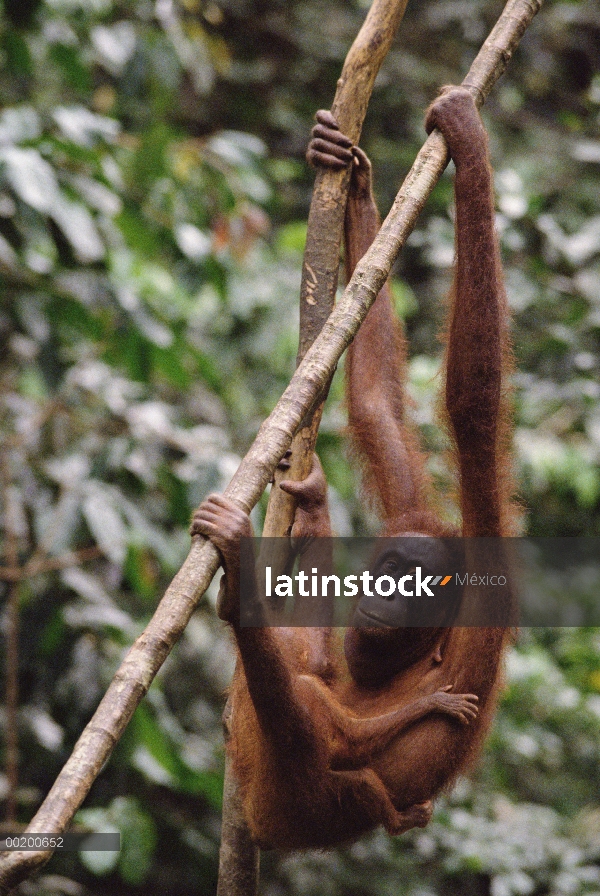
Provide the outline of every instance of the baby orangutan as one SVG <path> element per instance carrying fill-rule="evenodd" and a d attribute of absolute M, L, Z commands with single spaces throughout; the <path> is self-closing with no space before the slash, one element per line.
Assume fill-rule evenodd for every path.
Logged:
<path fill-rule="evenodd" d="M 231 625 L 239 652 L 232 688 L 231 753 L 251 834 L 261 847 L 300 849 L 331 846 L 353 840 L 381 823 L 391 835 L 428 823 L 432 810 L 431 800 L 475 757 L 493 715 L 507 630 L 503 627 L 441 628 L 350 627 L 346 633 L 344 661 L 328 628 L 250 628 L 240 626 L 240 539 L 253 533 L 247 514 L 221 495 L 211 495 L 195 513 L 191 533 L 208 537 L 221 553 L 225 573 L 220 592 L 218 615 Z M 426 130 L 441 129 L 456 167 L 456 265 L 446 361 L 446 406 L 459 469 L 463 536 L 498 536 L 509 533 L 510 501 L 506 456 L 507 422 L 503 381 L 507 352 L 507 313 L 494 226 L 492 182 L 485 131 L 470 93 L 463 88 L 446 88 L 427 112 Z M 382 289 L 348 353 L 347 384 L 350 428 L 370 468 L 370 478 L 383 510 L 386 535 L 430 536 L 429 542 L 456 533 L 443 524 L 427 506 L 423 457 L 404 419 L 404 339 L 394 321 L 387 286 Z M 348 277 L 378 232 L 379 220 L 371 188 L 371 166 L 365 154 L 340 132 L 330 112 L 319 112 L 307 156 L 312 166 L 353 167 L 346 217 L 346 262 Z M 285 481 L 280 486 L 298 499 L 293 537 L 330 535 L 325 479 L 317 458 L 304 482 Z M 402 575 L 404 560 L 396 558 L 396 576 Z"/>

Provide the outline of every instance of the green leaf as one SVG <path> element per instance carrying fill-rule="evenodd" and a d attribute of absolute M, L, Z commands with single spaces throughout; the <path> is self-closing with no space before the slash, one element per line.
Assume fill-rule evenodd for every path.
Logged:
<path fill-rule="evenodd" d="M 178 389 L 183 390 L 188 390 L 192 382 L 192 376 L 186 369 L 181 362 L 181 347 L 176 345 L 176 348 L 163 349 L 156 345 L 152 345 L 149 350 L 150 355 L 154 369 L 163 376 L 165 380 Z"/>
<path fill-rule="evenodd" d="M 68 200 L 63 195 L 55 198 L 51 211 L 51 215 L 71 245 L 78 260 L 84 264 L 96 262 L 102 259 L 105 254 L 105 248 L 92 216 L 86 207 L 82 204 Z"/>
<path fill-rule="evenodd" d="M 125 882 L 134 886 L 143 883 L 150 870 L 157 841 L 155 825 L 150 815 L 143 810 L 138 800 L 128 797 L 118 797 L 106 808 L 81 810 L 75 818 L 88 829 L 97 832 L 118 832 L 121 836 L 121 851 L 116 853 L 81 852 L 80 856 L 82 863 L 94 873 L 99 875 L 108 873 L 118 864 L 121 875 Z"/>
<path fill-rule="evenodd" d="M 2 43 L 4 51 L 6 55 L 5 63 L 6 69 L 16 75 L 30 77 L 33 73 L 33 63 L 29 47 L 24 37 L 17 31 L 13 29 L 6 29 L 2 37 Z"/>
<path fill-rule="evenodd" d="M 107 875 L 115 869 L 120 862 L 121 858 L 120 851 L 98 850 L 81 850 L 79 853 L 79 858 L 83 866 L 89 870 L 93 875 L 100 876 Z M 109 821 L 97 816 L 97 822 L 98 826 L 91 829 L 92 833 L 115 834 L 120 834 L 120 829 Z M 85 822 L 85 810 L 77 815 L 79 821 Z M 102 813 L 105 816 L 109 813 Z"/>
<path fill-rule="evenodd" d="M 397 314 L 401 319 L 405 320 L 413 316 L 417 313 L 419 308 L 417 299 L 414 292 L 406 282 L 392 277 L 389 282 L 391 290 L 393 303 Z"/>
<path fill-rule="evenodd" d="M 140 252 L 149 257 L 156 257 L 163 247 L 159 236 L 140 215 L 137 207 L 128 206 L 124 208 L 120 215 L 116 218 L 115 222 L 120 229 L 129 246 L 132 250 Z"/>
<path fill-rule="evenodd" d="M 37 139 L 41 133 L 41 125 L 40 118 L 36 110 L 30 105 L 23 104 L 4 109 L 0 116 L 0 143 L 18 143 Z"/>
<path fill-rule="evenodd" d="M 276 247 L 278 251 L 285 251 L 297 253 L 303 253 L 306 241 L 307 226 L 304 221 L 296 221 L 279 228 L 277 232 L 276 243 Z"/>
<path fill-rule="evenodd" d="M 212 240 L 210 235 L 202 231 L 193 224 L 185 223 L 181 223 L 175 226 L 175 237 L 177 244 L 184 255 L 185 255 L 191 260 L 197 262 L 203 260 L 211 252 Z"/>
<path fill-rule="evenodd" d="M 157 587 L 159 568 L 152 555 L 146 547 L 130 545 L 127 554 L 124 570 L 125 577 L 134 592 L 149 600 L 155 596 Z"/>
<path fill-rule="evenodd" d="M 139 885 L 143 883 L 150 871 L 157 843 L 157 835 L 153 820 L 149 813 L 143 810 L 137 801 L 123 799 L 124 809 L 118 813 L 117 819 L 121 822 L 121 851 L 119 857 L 119 870 L 124 881 L 133 886 Z M 118 802 L 116 799 L 113 805 Z"/>
<path fill-rule="evenodd" d="M 29 367 L 20 373 L 19 380 L 19 392 L 26 397 L 42 403 L 48 399 L 48 393 L 45 382 L 38 369 L 34 367 Z"/>
<path fill-rule="evenodd" d="M 110 496 L 100 483 L 89 483 L 87 489 L 88 493 L 82 505 L 82 511 L 91 532 L 101 550 L 117 565 L 122 565 L 125 559 L 127 542 L 127 531 L 122 518 L 116 509 Z"/>
<path fill-rule="evenodd" d="M 91 34 L 92 43 L 103 65 L 113 76 L 117 77 L 121 75 L 127 63 L 135 51 L 136 39 L 136 30 L 133 24 L 127 21 L 120 21 L 111 26 L 97 26 L 92 29 Z"/>
<path fill-rule="evenodd" d="M 13 146 L 0 147 L 0 161 L 3 165 L 5 178 L 18 196 L 28 205 L 43 214 L 50 214 L 60 202 L 60 194 L 57 179 L 53 168 L 40 154 L 37 150 L 30 148 L 20 148 Z"/>
<path fill-rule="evenodd" d="M 92 74 L 83 63 L 81 49 L 77 46 L 70 46 L 60 43 L 51 45 L 49 53 L 51 60 L 56 63 L 67 84 L 79 91 L 86 92 L 90 91 L 93 86 Z"/>
<path fill-rule="evenodd" d="M 216 808 L 220 808 L 222 801 L 222 789 L 223 777 L 221 772 L 205 771 L 199 772 L 191 768 L 181 759 L 180 746 L 169 738 L 146 703 L 137 708 L 132 722 L 135 739 L 142 745 L 143 751 L 138 747 L 134 752 L 134 762 L 142 773 L 151 780 L 187 793 L 201 795 Z"/>
<path fill-rule="evenodd" d="M 93 113 L 83 106 L 59 106 L 53 112 L 53 116 L 65 138 L 80 146 L 89 148 L 94 146 L 100 139 L 107 142 L 113 142 L 120 132 L 120 124 L 114 119 Z"/>

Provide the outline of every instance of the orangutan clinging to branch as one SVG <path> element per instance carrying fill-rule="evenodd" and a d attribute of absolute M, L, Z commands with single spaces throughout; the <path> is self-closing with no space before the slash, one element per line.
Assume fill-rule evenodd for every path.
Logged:
<path fill-rule="evenodd" d="M 248 516 L 228 499 L 212 494 L 194 514 L 191 534 L 209 537 L 222 554 L 224 572 L 218 614 L 231 625 L 240 652 L 232 687 L 231 749 L 249 829 L 261 847 L 292 848 L 325 847 L 348 841 L 382 823 L 391 835 L 429 822 L 432 800 L 474 758 L 493 714 L 503 651 L 507 641 L 506 628 L 393 628 L 380 615 L 380 627 L 350 627 L 346 633 L 344 661 L 328 628 L 248 628 L 240 626 L 239 543 L 252 532 Z M 507 419 L 504 378 L 508 353 L 507 312 L 494 225 L 492 181 L 485 130 L 470 94 L 463 88 L 445 88 L 426 114 L 426 129 L 440 128 L 456 167 L 456 266 L 448 332 L 446 368 L 446 407 L 459 470 L 463 536 L 496 536 L 509 534 L 511 511 L 506 457 Z M 386 535 L 428 536 L 434 555 L 438 538 L 455 534 L 428 508 L 423 457 L 404 419 L 404 340 L 394 319 L 387 286 L 382 289 L 348 353 L 347 384 L 350 429 L 370 468 L 370 477 L 383 510 Z M 376 234 L 380 224 L 371 189 L 371 166 L 365 154 L 340 132 L 330 112 L 319 112 L 306 158 L 314 166 L 353 167 L 346 217 L 346 262 L 348 277 Z M 285 481 L 280 485 L 299 501 L 293 533 L 297 537 L 330 534 L 325 479 L 316 457 L 311 474 L 302 482 Z M 400 554 L 387 560 L 399 577 L 406 561 Z"/>

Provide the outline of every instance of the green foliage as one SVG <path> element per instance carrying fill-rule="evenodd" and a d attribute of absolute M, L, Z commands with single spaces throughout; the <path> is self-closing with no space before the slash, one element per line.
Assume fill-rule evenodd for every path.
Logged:
<path fill-rule="evenodd" d="M 25 570 L 20 589 L 20 821 L 26 821 L 49 788 L 132 641 L 138 636 L 188 549 L 187 521 L 202 496 L 224 487 L 290 377 L 296 354 L 299 282 L 311 178 L 301 160 L 314 109 L 330 104 L 343 58 L 368 5 L 312 0 L 245 2 L 238 0 L 133 0 L 4 0 L 0 17 L 0 342 L 0 417 L 2 429 L 2 543 L 15 545 Z M 487 105 L 508 296 L 515 315 L 516 461 L 529 532 L 539 535 L 600 534 L 600 249 L 598 20 L 592 1 L 558 2 L 545 6 Z M 524 631 L 509 660 L 505 699 L 481 767 L 440 804 L 432 826 L 394 842 L 379 832 L 346 850 L 289 857 L 264 856 L 264 893 L 428 894 L 465 891 L 496 896 L 583 896 L 600 892 L 600 647 L 597 630 Z M 87 830 L 121 831 L 122 852 L 56 856 L 35 893 L 72 892 L 80 883 L 91 893 L 213 892 L 223 760 L 219 716 L 232 668 L 231 647 L 214 617 L 214 584 L 77 816 Z M 498 4 L 431 0 L 411 5 L 374 92 L 362 139 L 373 160 L 380 206 L 387 209 L 423 138 L 422 112 L 441 84 L 460 80 L 498 13 Z M 431 472 L 444 495 L 450 486 L 444 439 L 434 415 L 441 351 L 438 336 L 453 254 L 450 178 L 441 181 L 399 262 L 392 285 L 397 312 L 405 321 L 412 349 L 409 370 L 415 422 L 432 455 Z M 342 382 L 337 376 L 325 413 L 318 446 L 330 484 L 334 525 L 340 534 L 372 532 L 377 522 L 360 497 L 356 471 L 345 458 Z"/>
<path fill-rule="evenodd" d="M 133 886 L 143 884 L 149 875 L 157 842 L 156 829 L 151 817 L 134 798 L 116 797 L 106 809 L 91 809 L 83 810 L 78 813 L 77 819 L 89 832 L 106 833 L 119 833 L 121 841 L 120 852 L 103 852 L 85 851 L 81 853 L 81 859 L 84 866 L 95 875 L 106 875 L 117 867 L 124 882 Z"/>

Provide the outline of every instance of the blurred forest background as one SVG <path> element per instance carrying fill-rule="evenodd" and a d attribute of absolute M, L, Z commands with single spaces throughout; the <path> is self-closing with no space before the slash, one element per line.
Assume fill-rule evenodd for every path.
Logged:
<path fill-rule="evenodd" d="M 19 610 L 18 789 L 14 780 L 15 719 L 4 703 L 0 789 L 5 814 L 27 822 L 45 795 L 120 662 L 188 551 L 190 512 L 209 491 L 223 488 L 294 371 L 301 258 L 312 177 L 302 158 L 315 111 L 330 105 L 343 61 L 369 3 L 333 0 L 2 0 L 0 24 L 0 372 L 2 544 L 1 621 L 6 636 L 13 607 Z M 600 73 L 600 9 L 594 0 L 547 2 L 485 107 L 496 178 L 498 216 L 509 296 L 515 316 L 517 463 L 529 534 L 600 535 Z M 587 629 L 524 630 L 510 656 L 504 700 L 480 767 L 439 804 L 431 826 L 393 841 L 380 831 L 347 849 L 299 856 L 263 855 L 262 894 L 539 896 L 600 895 L 600 631 Z M 122 831 L 122 853 L 63 854 L 19 890 L 23 894 L 209 894 L 215 888 L 223 759 L 220 714 L 232 667 L 232 647 L 214 616 L 214 585 L 97 782 L 77 819 L 92 829 Z M 460 81 L 502 8 L 498 0 L 413 0 L 378 80 L 361 141 L 373 160 L 378 200 L 385 214 L 423 139 L 422 113 L 442 84 Z M 438 333 L 453 255 L 450 174 L 443 176 L 396 268 L 394 298 L 411 338 L 410 374 L 416 417 L 440 484 L 448 478 L 433 410 L 440 353 Z M 331 487 L 334 522 L 338 534 L 373 532 L 376 522 L 365 510 L 343 437 L 344 413 L 338 375 L 324 417 L 319 447 Z M 14 700 L 13 658 L 0 683 Z"/>

